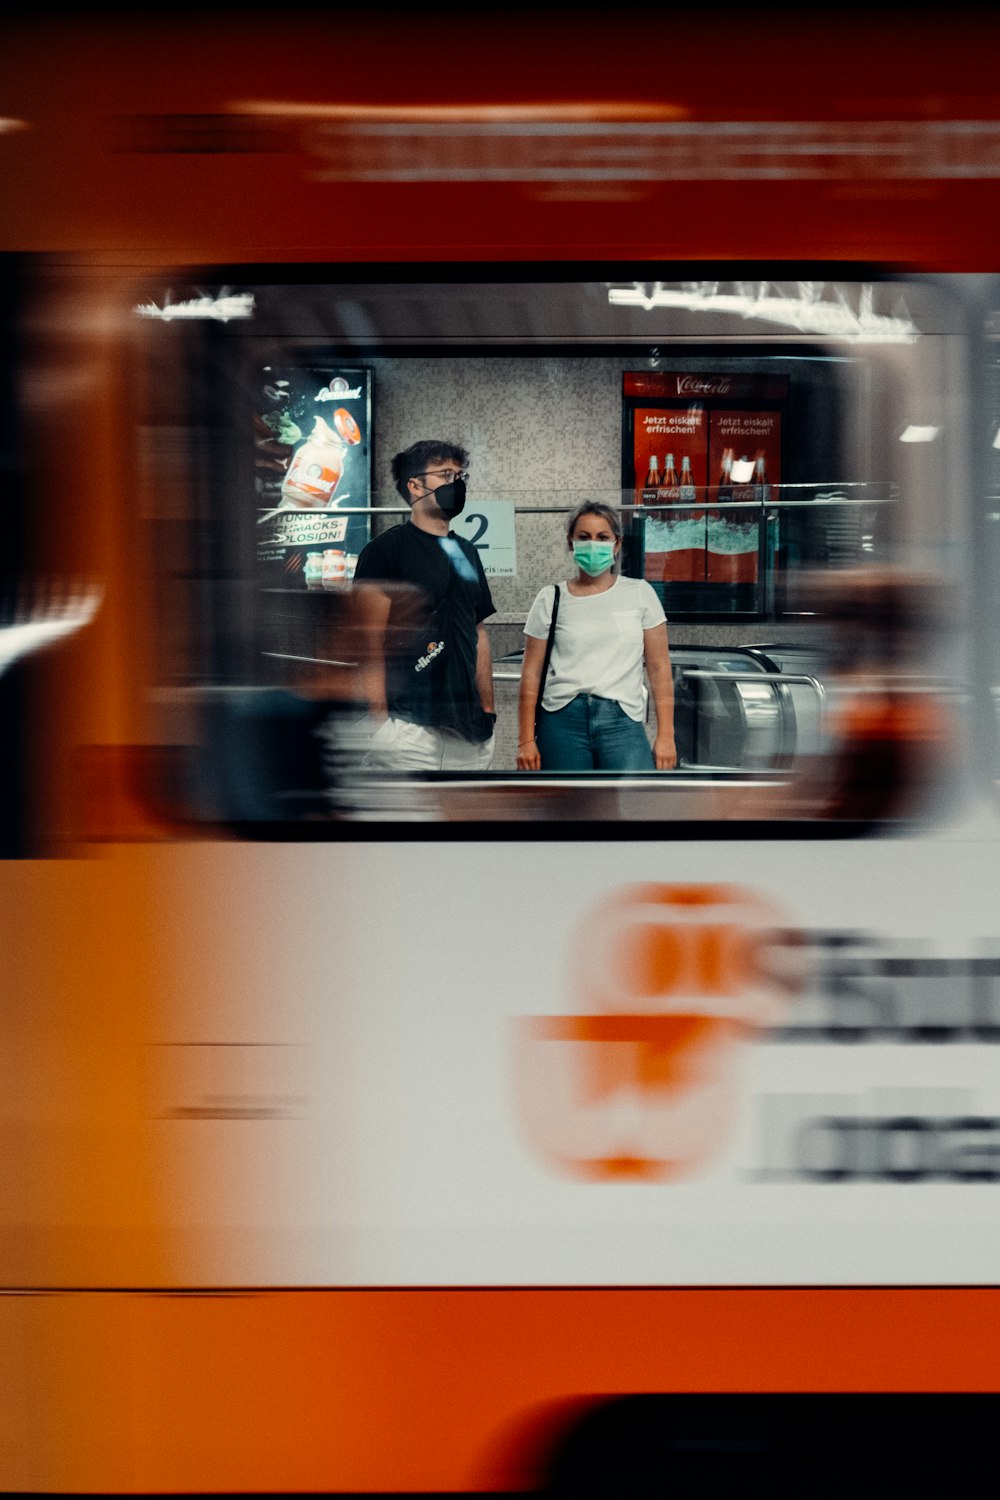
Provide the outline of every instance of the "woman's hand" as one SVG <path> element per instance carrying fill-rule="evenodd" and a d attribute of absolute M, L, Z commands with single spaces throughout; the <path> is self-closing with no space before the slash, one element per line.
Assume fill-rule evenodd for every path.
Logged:
<path fill-rule="evenodd" d="M 532 739 L 518 747 L 516 762 L 518 770 L 536 771 L 541 769 L 541 761 L 536 742 Z"/>
<path fill-rule="evenodd" d="M 657 770 L 666 770 L 674 768 L 677 762 L 677 756 L 675 744 L 672 732 L 657 733 L 653 747 L 654 764 Z"/>

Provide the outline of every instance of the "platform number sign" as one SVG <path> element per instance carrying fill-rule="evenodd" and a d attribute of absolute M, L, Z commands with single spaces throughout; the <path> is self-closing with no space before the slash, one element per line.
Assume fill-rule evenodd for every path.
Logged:
<path fill-rule="evenodd" d="M 452 521 L 452 530 L 476 548 L 486 574 L 492 576 L 513 576 L 516 572 L 515 515 L 513 502 L 501 501 L 476 502 L 471 500 L 464 511 Z"/>

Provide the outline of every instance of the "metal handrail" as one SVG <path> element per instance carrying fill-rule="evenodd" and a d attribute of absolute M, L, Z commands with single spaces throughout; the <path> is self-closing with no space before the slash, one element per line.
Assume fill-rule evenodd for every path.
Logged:
<path fill-rule="evenodd" d="M 428 785 L 440 788 L 482 785 L 492 790 L 507 787 L 521 788 L 533 781 L 537 786 L 574 788 L 609 786 L 619 791 L 631 787 L 646 789 L 654 778 L 668 777 L 684 782 L 686 789 L 701 786 L 716 788 L 726 783 L 716 778 L 724 777 L 736 785 L 785 785 L 785 780 L 780 771 L 704 765 L 678 765 L 665 772 L 652 768 L 648 771 L 624 773 L 614 771 L 546 772 L 521 771 L 476 773 L 387 771 L 382 769 L 356 772 L 352 780 L 352 789 L 396 784 L 406 787 Z"/>
<path fill-rule="evenodd" d="M 709 669 L 678 665 L 678 675 L 732 681 L 769 682 L 784 684 L 809 685 L 815 688 L 818 696 L 825 699 L 826 693 L 822 682 L 812 674 L 757 671 L 729 671 L 721 669 Z"/>
<path fill-rule="evenodd" d="M 899 503 L 895 496 L 863 497 L 815 495 L 808 499 L 767 498 L 736 501 L 660 499 L 642 503 L 615 500 L 614 507 L 624 512 L 643 514 L 666 509 L 700 510 L 779 509 L 811 506 L 836 507 L 878 506 Z M 282 505 L 278 507 L 259 507 L 261 513 L 258 522 L 278 516 L 343 516 L 356 515 L 389 516 L 410 514 L 410 506 L 335 506 L 327 508 L 299 508 Z M 568 505 L 515 505 L 514 510 L 517 515 L 569 515 L 576 507 Z M 774 489 L 816 489 L 816 485 L 780 484 Z M 857 487 L 845 484 L 844 488 Z"/>

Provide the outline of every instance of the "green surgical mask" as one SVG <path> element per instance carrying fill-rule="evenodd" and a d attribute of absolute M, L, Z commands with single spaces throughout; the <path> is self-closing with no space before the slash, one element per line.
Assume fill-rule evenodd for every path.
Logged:
<path fill-rule="evenodd" d="M 615 547 L 613 542 L 595 541 L 581 541 L 573 543 L 573 557 L 579 568 L 590 576 L 598 576 L 613 566 L 615 555 Z"/>

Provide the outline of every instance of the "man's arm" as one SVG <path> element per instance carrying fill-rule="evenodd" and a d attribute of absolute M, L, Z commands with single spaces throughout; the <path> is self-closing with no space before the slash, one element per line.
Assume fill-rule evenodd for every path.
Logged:
<path fill-rule="evenodd" d="M 490 642 L 485 626 L 481 621 L 477 627 L 476 684 L 483 710 L 488 713 L 494 713 L 494 690 Z"/>
<path fill-rule="evenodd" d="M 476 611 L 477 619 L 477 643 L 476 684 L 482 707 L 485 712 L 493 714 L 495 710 L 491 652 L 489 638 L 483 622 L 496 612 L 479 551 L 465 543 L 466 549 L 477 574 L 479 586 L 479 598 Z"/>

